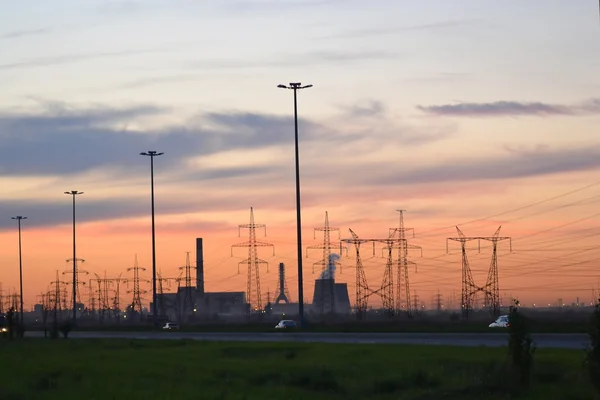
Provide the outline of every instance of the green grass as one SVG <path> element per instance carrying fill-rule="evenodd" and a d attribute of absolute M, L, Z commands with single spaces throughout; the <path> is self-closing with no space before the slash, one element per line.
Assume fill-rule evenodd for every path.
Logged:
<path fill-rule="evenodd" d="M 0 367 L 0 399 L 103 399 L 262 399 L 334 399 L 505 399 L 507 384 L 503 367 L 507 350 L 502 348 L 465 348 L 426 346 L 277 343 L 240 343 L 198 342 L 183 340 L 148 341 L 140 340 L 86 340 L 80 339 L 38 340 L 0 341 L 3 362 Z M 583 351 L 539 349 L 536 353 L 533 385 L 526 399 L 593 399 L 593 391 L 582 367 Z"/>

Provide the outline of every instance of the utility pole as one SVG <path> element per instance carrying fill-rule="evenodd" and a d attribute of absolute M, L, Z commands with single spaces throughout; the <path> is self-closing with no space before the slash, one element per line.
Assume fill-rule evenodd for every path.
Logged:
<path fill-rule="evenodd" d="M 76 326 L 77 310 L 77 303 L 76 299 L 77 285 L 77 269 L 76 246 L 76 229 L 75 196 L 85 193 L 75 190 L 63 192 L 64 194 L 72 196 L 72 215 L 73 225 L 72 229 L 73 233 L 73 287 L 72 289 L 73 293 L 73 325 Z"/>
<path fill-rule="evenodd" d="M 296 183 L 296 203 L 297 225 L 297 248 L 298 278 L 298 297 L 299 309 L 298 307 L 300 326 L 305 325 L 304 312 L 303 285 L 302 256 L 301 222 L 300 189 L 299 160 L 298 137 L 298 123 L 297 100 L 297 91 L 303 89 L 312 87 L 312 85 L 305 85 L 303 86 L 299 83 L 290 83 L 288 86 L 281 84 L 277 86 L 278 88 L 289 89 L 293 90 L 294 96 L 294 113 L 295 135 L 295 161 Z"/>
<path fill-rule="evenodd" d="M 157 290 L 156 279 L 157 275 L 156 268 L 156 258 L 155 235 L 155 217 L 154 194 L 154 157 L 165 154 L 163 152 L 151 151 L 147 152 L 141 152 L 140 155 L 149 156 L 151 161 L 151 208 L 152 252 L 152 303 L 153 325 L 156 330 L 158 328 L 157 321 Z"/>
<path fill-rule="evenodd" d="M 10 219 L 17 220 L 18 226 L 18 241 L 19 261 L 19 265 L 20 287 L 20 321 L 22 327 L 24 323 L 23 304 L 24 304 L 23 297 L 23 284 L 22 261 L 22 254 L 21 231 L 21 221 L 28 218 L 23 216 L 10 217 L 12 218 Z"/>

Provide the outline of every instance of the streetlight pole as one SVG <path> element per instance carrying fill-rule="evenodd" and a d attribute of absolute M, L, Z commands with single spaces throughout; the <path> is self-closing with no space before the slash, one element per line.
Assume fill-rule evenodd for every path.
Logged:
<path fill-rule="evenodd" d="M 305 324 L 304 317 L 303 283 L 302 257 L 303 253 L 302 249 L 301 226 L 300 186 L 299 161 L 298 136 L 298 124 L 297 101 L 297 90 L 304 89 L 312 87 L 312 85 L 306 85 L 302 86 L 301 83 L 290 83 L 288 86 L 281 84 L 276 87 L 280 88 L 293 90 L 294 96 L 294 112 L 295 134 L 295 162 L 296 184 L 296 205 L 297 227 L 297 252 L 298 274 L 298 289 L 299 307 L 298 311 L 299 315 L 299 321 L 301 326 Z"/>
<path fill-rule="evenodd" d="M 76 246 L 76 218 L 75 207 L 76 203 L 75 201 L 75 197 L 84 193 L 75 190 L 63 192 L 64 194 L 72 196 L 72 218 L 73 224 L 72 228 L 73 236 L 73 289 L 72 287 L 73 295 L 73 325 L 76 326 L 77 312 L 77 299 L 76 295 L 77 289 L 77 269 Z"/>
<path fill-rule="evenodd" d="M 154 162 L 153 160 L 155 156 L 159 156 L 165 154 L 162 152 L 150 151 L 140 153 L 140 155 L 149 156 L 151 161 L 151 208 L 152 242 L 152 303 L 153 325 L 156 330 L 157 326 L 157 285 L 156 262 L 155 232 L 155 217 L 154 194 Z"/>
<path fill-rule="evenodd" d="M 22 254 L 21 231 L 21 221 L 28 218 L 23 216 L 15 216 L 10 219 L 17 220 L 18 224 L 18 241 L 19 261 L 19 265 L 20 287 L 20 319 L 21 327 L 23 327 L 24 321 L 23 311 L 24 307 L 23 292 L 23 285 L 22 262 Z"/>

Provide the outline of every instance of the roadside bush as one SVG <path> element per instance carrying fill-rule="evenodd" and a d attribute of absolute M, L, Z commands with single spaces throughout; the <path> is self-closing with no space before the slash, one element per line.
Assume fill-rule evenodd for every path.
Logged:
<path fill-rule="evenodd" d="M 72 329 L 72 325 L 71 321 L 65 321 L 60 325 L 59 330 L 63 335 L 64 339 L 68 338 L 68 334 L 70 333 Z"/>
<path fill-rule="evenodd" d="M 586 352 L 585 364 L 587 368 L 589 377 L 593 386 L 600 396 L 600 299 L 598 299 L 595 309 L 591 316 L 588 333 L 590 340 L 590 346 Z"/>
<path fill-rule="evenodd" d="M 508 325 L 509 337 L 508 348 L 510 359 L 510 375 L 511 390 L 519 392 L 524 391 L 528 389 L 530 385 L 533 367 L 533 356 L 536 349 L 530 334 L 530 329 L 527 319 L 520 313 L 518 300 L 514 300 L 514 305 L 510 307 L 509 318 L 509 327 Z"/>
<path fill-rule="evenodd" d="M 20 323 L 16 326 L 17 333 L 17 337 L 22 338 L 23 338 L 26 330 L 24 324 Z"/>

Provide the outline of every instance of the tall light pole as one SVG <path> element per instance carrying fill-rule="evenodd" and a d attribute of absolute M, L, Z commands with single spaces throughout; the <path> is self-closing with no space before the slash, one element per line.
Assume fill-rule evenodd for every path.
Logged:
<path fill-rule="evenodd" d="M 10 217 L 14 220 L 17 220 L 18 224 L 18 241 L 19 261 L 19 265 L 20 287 L 20 321 L 22 327 L 23 325 L 24 318 L 23 315 L 24 302 L 23 297 L 23 285 L 22 262 L 22 255 L 21 232 L 21 221 L 28 218 L 23 216 Z"/>
<path fill-rule="evenodd" d="M 72 219 L 73 225 L 72 229 L 73 235 L 73 289 L 72 287 L 73 295 L 73 325 L 76 325 L 77 311 L 77 299 L 76 295 L 77 289 L 77 269 L 76 246 L 76 218 L 75 207 L 76 203 L 75 200 L 75 196 L 85 193 L 75 190 L 63 192 L 64 194 L 72 196 Z"/>
<path fill-rule="evenodd" d="M 155 234 L 155 218 L 154 195 L 154 162 L 153 160 L 155 156 L 159 156 L 165 154 L 162 152 L 150 151 L 140 153 L 140 155 L 149 156 L 151 161 L 151 208 L 152 242 L 152 304 L 153 324 L 154 328 L 157 328 L 157 288 L 156 259 Z"/>
<path fill-rule="evenodd" d="M 298 274 L 298 288 L 299 314 L 300 326 L 304 325 L 304 311 L 303 288 L 303 281 L 302 258 L 303 253 L 302 249 L 301 226 L 300 186 L 299 161 L 298 138 L 298 124 L 297 101 L 297 90 L 304 89 L 312 87 L 312 85 L 306 85 L 302 86 L 301 83 L 290 83 L 288 86 L 281 84 L 276 87 L 280 88 L 293 90 L 294 96 L 294 112 L 295 134 L 295 162 L 296 184 L 296 204 L 297 226 L 297 252 Z"/>

